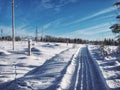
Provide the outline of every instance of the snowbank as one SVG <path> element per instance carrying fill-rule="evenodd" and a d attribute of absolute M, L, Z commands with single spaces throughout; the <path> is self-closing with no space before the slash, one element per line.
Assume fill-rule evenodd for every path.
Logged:
<path fill-rule="evenodd" d="M 78 56 L 79 53 L 80 49 L 80 47 L 78 50 L 73 57 L 73 58 L 70 65 L 69 65 L 65 74 L 64 77 L 63 77 L 59 87 L 57 90 L 68 90 L 72 81 L 73 76 L 76 70 L 76 67 L 78 63 L 78 58 L 77 60 Z"/>
<path fill-rule="evenodd" d="M 0 50 L 0 56 L 5 55 L 9 55 L 10 53 L 5 50 L 1 49 Z"/>
<path fill-rule="evenodd" d="M 19 78 L 25 75 L 25 74 L 39 66 L 43 65 L 46 61 L 63 51 L 67 49 L 72 47 L 72 43 L 71 45 L 70 43 L 68 47 L 66 44 L 62 43 L 49 43 L 49 45 L 46 44 L 48 43 L 43 43 L 39 42 L 35 45 L 30 47 L 32 52 L 31 56 L 28 56 L 27 53 L 28 43 L 27 41 L 17 42 L 15 44 L 15 49 L 13 52 L 12 47 L 12 42 L 4 41 L 6 42 L 2 41 L 4 42 L 0 42 L 0 54 L 1 52 L 0 57 L 0 83 L 4 83 L 8 82 L 12 80 L 14 80 L 15 76 L 15 72 L 17 73 L 16 78 Z M 47 45 L 48 47 L 44 47 L 42 46 Z M 48 46 L 52 46 L 55 48 L 52 48 Z"/>
<path fill-rule="evenodd" d="M 103 59 L 99 59 L 99 57 L 101 53 L 98 53 L 99 52 L 100 52 L 98 48 L 98 46 L 90 46 L 89 44 L 89 49 L 92 57 L 94 60 L 94 61 L 100 69 L 101 75 L 102 77 L 103 75 L 103 80 L 106 82 L 108 87 L 113 90 L 120 90 L 120 65 L 119 56 L 118 58 L 116 54 L 118 53 L 114 53 L 119 49 L 117 47 L 113 46 L 111 46 L 107 47 L 109 46 L 105 47 L 110 49 L 106 49 L 107 52 L 109 52 L 108 56 L 107 56 Z M 97 56 L 96 53 L 98 54 Z"/>

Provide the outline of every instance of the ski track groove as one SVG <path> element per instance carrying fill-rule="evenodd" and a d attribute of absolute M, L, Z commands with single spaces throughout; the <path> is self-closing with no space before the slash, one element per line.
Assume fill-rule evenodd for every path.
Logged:
<path fill-rule="evenodd" d="M 74 90 L 77 90 L 77 86 L 79 78 L 80 68 L 81 64 L 80 66 L 80 61 L 79 59 L 79 63 L 77 73 L 75 85 Z M 80 59 L 80 57 L 78 58 Z M 80 56 L 80 55 L 79 54 L 79 56 Z"/>
<path fill-rule="evenodd" d="M 83 86 L 84 74 L 83 76 L 84 70 L 83 72 L 84 67 L 83 58 L 85 57 L 82 57 L 81 62 L 82 67 L 81 68 L 81 73 L 82 71 L 81 76 L 81 88 L 79 89 L 83 90 Z"/>
<path fill-rule="evenodd" d="M 86 75 L 86 90 L 89 90 L 89 86 L 88 77 L 88 72 L 87 68 L 88 70 L 87 64 L 85 59 L 85 63 L 86 73 L 85 71 Z"/>
<path fill-rule="evenodd" d="M 78 57 L 79 63 L 77 65 L 79 66 L 76 66 L 77 69 L 75 73 L 76 73 L 73 77 L 75 78 L 76 76 L 76 81 L 74 81 L 75 85 L 74 83 L 74 88 L 71 87 L 67 90 L 74 90 L 72 89 L 77 90 L 107 90 L 107 88 L 102 81 L 102 80 L 98 72 L 98 69 L 96 69 L 96 65 L 95 64 L 90 56 L 90 54 L 88 50 L 87 46 L 83 47 L 81 48 L 83 49 L 80 49 Z M 73 84 L 73 83 L 71 80 L 72 84 Z"/>
<path fill-rule="evenodd" d="M 91 67 L 89 62 L 88 61 L 89 59 L 86 55 L 86 59 L 87 61 L 86 62 L 88 66 L 89 71 L 91 79 L 92 83 L 91 81 L 92 86 L 92 90 L 96 90 L 94 89 L 95 87 L 94 83 L 93 80 L 94 82 L 93 77 Z M 87 51 L 86 54 L 87 56 Z"/>
<path fill-rule="evenodd" d="M 76 70 L 72 78 L 74 78 L 74 80 L 72 79 L 74 81 L 71 81 L 71 85 L 73 86 L 66 90 L 74 90 L 72 89 L 77 90 L 107 90 L 105 86 L 106 85 L 103 85 L 101 78 L 98 76 L 96 75 L 99 75 L 97 71 L 99 69 L 93 69 L 96 68 L 90 56 L 90 54 L 88 50 L 87 46 L 83 47 L 82 46 L 82 50 L 81 48 L 78 55 L 78 59 L 77 57 L 78 61 L 76 68 L 75 66 Z M 33 71 L 26 74 L 26 75 L 35 73 L 39 70 L 38 69 L 42 67 L 43 66 L 41 66 L 37 68 Z M 60 52 L 59 54 L 61 54 L 69 50 L 71 48 L 67 49 L 66 49 Z M 11 85 L 14 80 L 8 83 L 5 83 L 6 87 L 7 86 Z M 54 58 L 58 56 L 58 54 L 52 57 L 53 58 Z M 28 86 L 28 88 L 33 90 L 33 88 Z M 51 59 L 48 61 L 46 62 L 49 62 L 51 61 Z M 102 87 L 98 88 L 100 87 L 98 86 L 104 86 Z M 65 89 L 60 88 L 63 90 Z M 3 90 L 5 89 L 0 89 Z M 18 78 L 17 80 L 19 80 Z"/>

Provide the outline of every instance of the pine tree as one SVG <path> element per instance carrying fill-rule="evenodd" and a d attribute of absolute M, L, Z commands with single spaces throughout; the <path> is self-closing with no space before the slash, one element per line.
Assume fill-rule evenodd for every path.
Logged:
<path fill-rule="evenodd" d="M 117 34 L 117 37 L 116 37 L 118 40 L 119 42 L 120 38 L 120 22 L 117 22 L 117 23 L 111 26 L 110 29 L 111 29 L 113 33 Z M 119 10 L 120 8 L 120 2 L 117 2 L 113 5 L 116 6 Z M 117 15 L 116 19 L 120 20 L 120 15 Z"/>

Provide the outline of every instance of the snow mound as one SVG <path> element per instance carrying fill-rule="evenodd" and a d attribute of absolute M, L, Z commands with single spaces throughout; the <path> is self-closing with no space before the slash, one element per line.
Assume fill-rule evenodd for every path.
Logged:
<path fill-rule="evenodd" d="M 32 53 L 37 54 L 39 55 L 41 51 L 40 50 L 38 47 L 32 47 L 31 50 Z M 25 53 L 25 52 L 28 53 L 28 48 L 26 48 L 22 51 Z"/>
<path fill-rule="evenodd" d="M 109 46 L 109 49 L 106 49 L 106 51 L 110 51 L 109 57 L 105 57 L 105 59 L 100 61 L 98 61 L 97 56 L 96 58 L 95 56 L 94 54 L 91 54 L 93 58 L 94 56 L 95 57 L 94 60 L 95 60 L 97 64 L 98 64 L 101 71 L 107 84 L 107 85 L 110 89 L 111 90 L 120 90 L 120 65 L 119 58 L 120 50 L 120 46 L 116 47 L 117 46 Z M 90 53 L 92 53 L 98 52 L 97 48 L 95 45 L 93 50 L 89 45 L 90 49 L 89 47 Z M 96 51 L 95 49 L 96 47 Z M 100 54 L 99 52 L 98 54 Z M 99 55 L 98 56 L 99 58 Z"/>
<path fill-rule="evenodd" d="M 6 55 L 11 54 L 6 51 L 1 49 L 0 49 L 0 57 L 2 55 Z"/>
<path fill-rule="evenodd" d="M 60 45 L 55 43 L 54 46 L 58 46 Z"/>
<path fill-rule="evenodd" d="M 80 47 L 78 50 L 73 57 L 73 58 L 70 65 L 69 65 L 65 74 L 62 79 L 61 84 L 60 82 L 60 87 L 56 90 L 68 90 L 69 87 L 72 80 L 73 75 L 74 77 L 74 72 L 75 72 L 77 64 L 78 64 L 78 58 L 77 60 L 78 56 L 79 53 L 80 49 Z"/>
<path fill-rule="evenodd" d="M 40 50 L 38 48 L 34 47 L 32 47 L 31 50 L 33 52 L 40 52 Z"/>
<path fill-rule="evenodd" d="M 17 51 L 19 50 L 13 51 L 9 50 L 10 53 L 17 54 L 26 54 L 24 53 L 28 51 L 25 50 L 21 50 Z"/>
<path fill-rule="evenodd" d="M 11 82 L 11 85 L 7 87 L 7 89 L 5 90 L 31 90 L 32 89 L 29 85 L 29 83 L 28 83 L 23 80 L 18 79 L 18 80 L 15 81 L 14 79 L 14 82 Z"/>
<path fill-rule="evenodd" d="M 57 46 L 59 46 L 59 44 L 54 44 L 50 43 L 52 44 L 48 43 L 43 45 L 42 46 L 42 47 L 46 47 L 53 48 Z"/>
<path fill-rule="evenodd" d="M 4 65 L 2 66 L 7 65 L 8 65 L 8 62 L 4 61 L 1 60 L 0 63 L 0 65 Z"/>
<path fill-rule="evenodd" d="M 120 46 L 118 46 L 115 51 L 116 51 L 117 54 L 120 54 Z"/>

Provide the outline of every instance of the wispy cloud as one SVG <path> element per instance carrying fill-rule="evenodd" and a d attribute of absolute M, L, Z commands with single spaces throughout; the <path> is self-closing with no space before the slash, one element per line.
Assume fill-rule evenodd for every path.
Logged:
<path fill-rule="evenodd" d="M 34 27 L 29 24 L 23 23 L 21 25 L 17 25 L 15 28 L 15 32 L 16 36 L 34 36 L 35 34 L 36 25 L 35 27 L 34 25 Z M 59 27 L 60 26 L 63 19 L 64 18 L 60 18 L 58 19 L 57 19 L 53 21 L 49 22 L 46 24 L 40 27 L 38 25 L 38 31 L 39 29 L 38 33 L 40 30 L 46 30 L 43 32 L 48 31 L 50 31 Z M 11 36 L 12 34 L 12 30 L 11 26 L 0 26 L 0 27 L 3 31 L 3 35 L 7 35 Z M 39 34 L 41 34 L 40 32 Z"/>
<path fill-rule="evenodd" d="M 3 32 L 2 34 L 5 35 L 11 35 L 12 33 L 12 28 L 8 26 L 0 26 L 0 27 Z"/>
<path fill-rule="evenodd" d="M 78 1 L 79 0 L 41 0 L 42 6 L 45 8 L 49 9 L 53 9 L 57 11 L 59 11 L 61 8 L 62 7 L 70 3 L 74 3 Z"/>
<path fill-rule="evenodd" d="M 23 26 L 22 24 L 22 26 L 15 28 L 15 36 L 34 36 L 33 32 L 30 32 L 30 29 L 27 27 L 26 29 L 24 24 Z M 0 26 L 1 30 L 3 30 L 3 36 L 8 36 L 6 35 L 12 36 L 12 30 L 11 26 Z"/>
<path fill-rule="evenodd" d="M 86 28 L 85 29 L 77 30 L 71 33 L 80 34 L 78 33 L 86 35 L 91 35 L 93 33 L 99 32 L 101 30 L 106 27 L 109 28 L 110 24 L 108 23 L 104 23 L 99 25 Z M 91 34 L 91 32 L 92 32 L 92 33 Z"/>
<path fill-rule="evenodd" d="M 103 10 L 93 14 L 84 18 L 77 20 L 74 21 L 70 23 L 65 24 L 67 25 L 70 25 L 82 22 L 93 18 L 99 16 L 113 11 L 117 9 L 114 7 L 110 7 L 108 8 L 107 8 Z"/>
<path fill-rule="evenodd" d="M 95 26 L 90 27 L 78 30 L 76 30 L 72 32 L 62 35 L 64 38 L 66 36 L 74 38 L 79 37 L 79 38 L 82 37 L 88 37 L 89 36 L 88 40 L 89 39 L 90 39 L 91 36 L 97 35 L 98 35 L 98 36 L 95 37 L 98 37 L 100 35 L 98 34 L 101 34 L 107 32 L 111 32 L 110 28 L 109 30 L 110 24 L 111 23 L 102 23 L 102 24 Z"/>
<path fill-rule="evenodd" d="M 43 26 L 42 28 L 47 30 L 48 29 L 52 28 L 52 29 L 56 28 L 60 26 L 63 19 L 64 18 L 61 18 L 57 19 L 48 23 L 44 25 Z"/>

